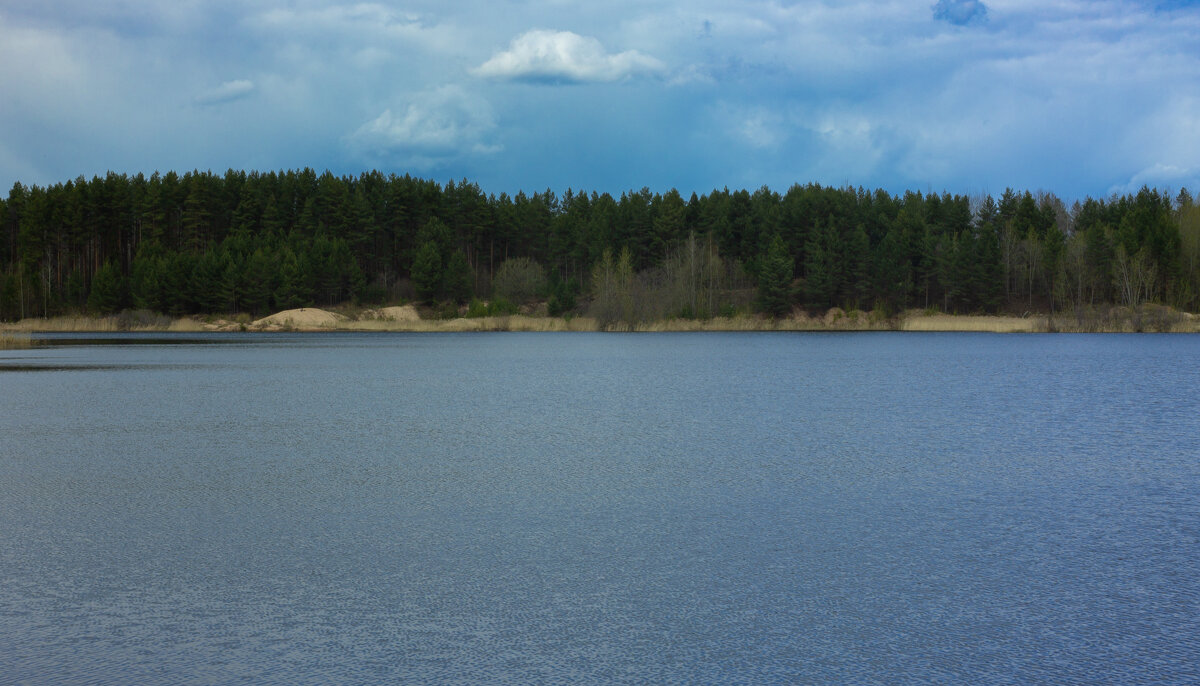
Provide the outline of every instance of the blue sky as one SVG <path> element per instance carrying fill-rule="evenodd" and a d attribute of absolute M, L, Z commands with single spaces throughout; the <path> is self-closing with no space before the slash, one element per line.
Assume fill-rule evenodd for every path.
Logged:
<path fill-rule="evenodd" d="M 347 175 L 373 169 L 445 180 L 468 178 L 490 192 L 571 188 L 615 192 L 639 188 L 705 192 L 719 187 L 784 189 L 797 182 L 975 194 L 1013 188 L 1052 191 L 1070 200 L 1151 186 L 1200 190 L 1200 4 L 1122 0 L 949 0 L 906 2 L 726 2 L 715 0 L 491 1 L 334 2 L 330 0 L 112 0 L 5 0 L 0 13 L 0 193 L 16 182 L 44 184 L 107 172 L 314 168 Z"/>

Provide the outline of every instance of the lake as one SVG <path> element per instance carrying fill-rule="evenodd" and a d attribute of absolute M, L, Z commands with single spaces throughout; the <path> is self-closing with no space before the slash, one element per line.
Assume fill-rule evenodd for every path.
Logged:
<path fill-rule="evenodd" d="M 0 353 L 0 682 L 33 683 L 868 683 L 1196 683 L 1200 671 L 1200 337 L 1173 335 L 1023 335 L 898 333 L 468 334 L 48 335 L 49 345 Z"/>

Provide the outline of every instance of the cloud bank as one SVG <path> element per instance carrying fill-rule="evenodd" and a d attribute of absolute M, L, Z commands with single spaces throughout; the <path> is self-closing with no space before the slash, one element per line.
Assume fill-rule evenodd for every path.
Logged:
<path fill-rule="evenodd" d="M 794 182 L 998 194 L 1006 187 L 1052 190 L 1065 197 L 1100 196 L 1141 183 L 1195 186 L 1200 158 L 1200 9 L 1193 3 L 1146 0 L 925 0 L 850 0 L 799 4 L 774 0 L 614 0 L 601 4 L 412 1 L 400 8 L 377 0 L 275 0 L 166 3 L 11 0 L 0 5 L 0 130 L 22 132 L 0 143 L 0 193 L 15 182 L 45 184 L 93 174 L 198 169 L 315 167 L 352 175 L 366 169 L 472 179 L 493 192 L 572 187 L 616 193 L 641 186 L 703 193 L 723 186 L 785 189 Z"/>
<path fill-rule="evenodd" d="M 399 161 L 425 169 L 467 155 L 487 155 L 497 153 L 502 148 L 488 140 L 496 126 L 491 106 L 480 97 L 471 95 L 458 86 L 448 85 L 427 92 L 416 94 L 394 112 L 391 107 L 357 129 L 350 137 L 353 144 L 366 156 L 383 161 Z"/>

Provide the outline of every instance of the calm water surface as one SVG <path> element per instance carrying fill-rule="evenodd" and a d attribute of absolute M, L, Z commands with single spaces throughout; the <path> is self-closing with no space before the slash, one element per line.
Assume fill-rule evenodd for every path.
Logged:
<path fill-rule="evenodd" d="M 0 353 L 0 683 L 620 683 L 1196 683 L 1200 669 L 1200 336 L 875 334 L 305 334 L 55 338 L 50 346 Z"/>

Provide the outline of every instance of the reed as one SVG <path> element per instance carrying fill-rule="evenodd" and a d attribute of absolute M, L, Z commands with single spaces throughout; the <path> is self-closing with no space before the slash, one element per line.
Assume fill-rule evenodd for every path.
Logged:
<path fill-rule="evenodd" d="M 187 318 L 172 320 L 167 327 L 167 331 L 178 332 L 200 332 L 208 330 L 203 323 L 193 319 Z"/>
<path fill-rule="evenodd" d="M 112 317 L 61 316 L 49 318 L 28 318 L 3 326 L 7 330 L 12 331 L 35 332 L 39 331 L 50 332 L 107 332 L 120 330 L 116 318 Z"/>
<path fill-rule="evenodd" d="M 27 333 L 0 332 L 0 350 L 6 350 L 27 349 L 33 347 L 33 341 L 31 336 Z"/>
<path fill-rule="evenodd" d="M 164 315 L 152 315 L 141 312 L 128 312 L 113 316 L 95 317 L 76 315 L 69 315 L 47 318 L 28 318 L 16 322 L 0 325 L 1 330 L 13 332 L 109 332 L 131 331 L 138 332 L 161 331 L 196 332 L 207 330 L 203 323 L 191 318 L 173 319 Z"/>
<path fill-rule="evenodd" d="M 1129 333 L 1142 332 L 1169 333 L 1200 333 L 1200 317 L 1165 306 L 1153 304 L 1145 304 L 1135 308 L 1120 306 L 1100 306 L 1082 307 L 1070 312 L 1058 315 L 1051 321 L 1051 330 L 1058 332 L 1075 332 L 1086 333 L 1109 332 Z"/>

